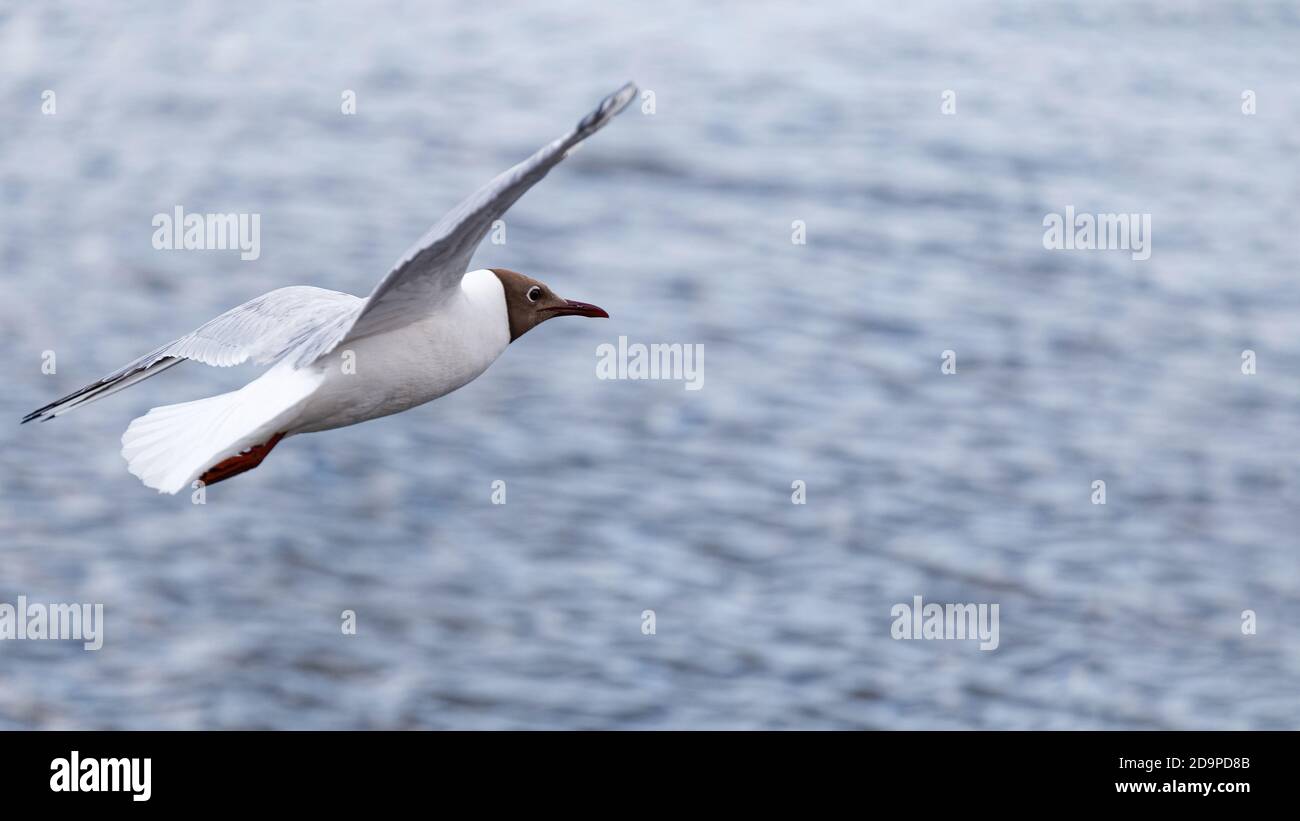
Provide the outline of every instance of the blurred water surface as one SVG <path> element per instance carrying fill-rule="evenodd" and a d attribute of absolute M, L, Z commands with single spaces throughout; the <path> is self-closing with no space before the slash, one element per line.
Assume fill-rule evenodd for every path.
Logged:
<path fill-rule="evenodd" d="M 0 642 L 0 728 L 704 728 L 1300 728 L 1300 468 L 1300 283 L 1297 279 L 1300 13 L 1288 4 L 750 4 L 278 4 L 236 3 L 0 5 L 0 344 L 4 347 L 0 437 L 0 600 L 104 602 L 108 637 L 98 653 L 64 642 Z M 212 489 L 204 506 L 143 489 L 117 455 L 121 430 L 149 407 L 218 393 L 256 374 L 189 364 L 52 424 L 18 427 L 17 418 L 251 297 L 281 285 L 310 284 L 364 294 L 414 239 L 459 198 L 554 136 L 627 78 L 656 93 L 653 115 L 630 109 L 510 211 L 506 246 L 484 245 L 475 262 L 519 269 L 610 310 L 613 320 L 548 323 L 461 392 L 409 413 L 283 444 L 259 470 Z M 1069 204 L 1081 211 L 1152 213 L 1155 253 L 1142 263 L 1121 252 L 1045 252 L 1041 219 Z M 891 640 L 889 608 L 918 594 L 933 602 L 999 602 L 1002 646 Z M 151 218 L 180 204 L 190 211 L 262 214 L 262 256 L 153 250 Z M 595 347 L 617 339 L 704 344 L 705 386 L 595 379 Z M 358 636 L 340 635 L 342 610 L 357 612 Z M 340 115 L 342 90 L 357 92 L 357 115 Z M 939 374 L 942 351 L 957 352 L 958 374 Z M 957 91 L 957 115 L 939 113 L 944 89 Z M 1241 635 L 1244 609 L 1258 613 L 1258 635 Z M 57 115 L 40 115 L 43 90 L 57 92 Z M 1093 480 L 1107 481 L 1107 505 L 1090 504 Z M 792 481 L 807 482 L 808 504 L 790 504 Z M 1258 374 L 1241 374 L 1242 350 L 1257 352 Z M 807 223 L 807 245 L 790 243 L 792 221 Z M 507 482 L 507 505 L 489 503 L 496 479 Z M 1241 114 L 1242 90 L 1257 94 L 1257 114 Z M 57 352 L 57 375 L 40 372 L 45 350 Z M 656 611 L 656 635 L 640 632 L 645 609 Z"/>

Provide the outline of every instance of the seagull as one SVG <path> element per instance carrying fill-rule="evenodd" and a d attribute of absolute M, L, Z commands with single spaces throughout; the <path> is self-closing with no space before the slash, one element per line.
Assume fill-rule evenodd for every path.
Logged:
<path fill-rule="evenodd" d="M 120 440 L 129 471 L 149 487 L 166 494 L 211 485 L 253 469 L 287 436 L 338 428 L 404 411 L 453 392 L 478 377 L 516 340 L 541 323 L 558 316 L 609 317 L 600 307 L 559 297 L 542 281 L 502 267 L 466 271 L 478 244 L 507 209 L 563 159 L 628 105 L 638 90 L 630 82 L 608 96 L 573 129 L 486 184 L 437 222 L 393 267 L 366 298 L 310 286 L 286 286 L 250 300 L 93 383 L 27 415 L 21 422 L 47 421 L 122 390 L 187 360 L 223 368 L 250 361 L 272 367 L 240 389 L 204 399 L 154 408 L 132 421 Z"/>

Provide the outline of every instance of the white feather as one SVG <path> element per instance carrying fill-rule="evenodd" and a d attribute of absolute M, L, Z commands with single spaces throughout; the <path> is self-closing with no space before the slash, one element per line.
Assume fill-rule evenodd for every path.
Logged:
<path fill-rule="evenodd" d="M 128 469 L 146 485 L 163 493 L 174 494 L 186 488 L 203 473 L 223 460 L 268 441 L 277 433 L 291 433 L 301 404 L 314 392 L 323 380 L 320 371 L 300 371 L 287 367 L 276 367 L 245 387 L 235 391 L 200 400 L 156 408 L 131 423 L 122 437 L 122 455 L 128 464 Z"/>

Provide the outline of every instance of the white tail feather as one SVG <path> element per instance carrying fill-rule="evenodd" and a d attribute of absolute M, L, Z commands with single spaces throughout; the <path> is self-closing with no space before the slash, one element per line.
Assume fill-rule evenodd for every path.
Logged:
<path fill-rule="evenodd" d="M 163 493 L 174 494 L 190 486 L 192 482 L 220 461 L 262 444 L 284 429 L 283 425 L 295 406 L 316 388 L 316 379 L 297 378 L 302 372 L 272 371 L 239 390 L 200 400 L 159 407 L 132 421 L 122 437 L 122 455 L 128 464 L 128 469 L 146 485 Z"/>

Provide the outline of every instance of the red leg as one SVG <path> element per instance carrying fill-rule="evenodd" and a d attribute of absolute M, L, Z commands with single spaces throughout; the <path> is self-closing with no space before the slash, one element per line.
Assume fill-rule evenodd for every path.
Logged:
<path fill-rule="evenodd" d="M 260 464 L 280 440 L 284 437 L 285 433 L 277 433 L 266 443 L 254 446 L 241 454 L 227 458 L 210 468 L 200 476 L 200 481 L 207 485 L 211 485 L 255 468 Z"/>

